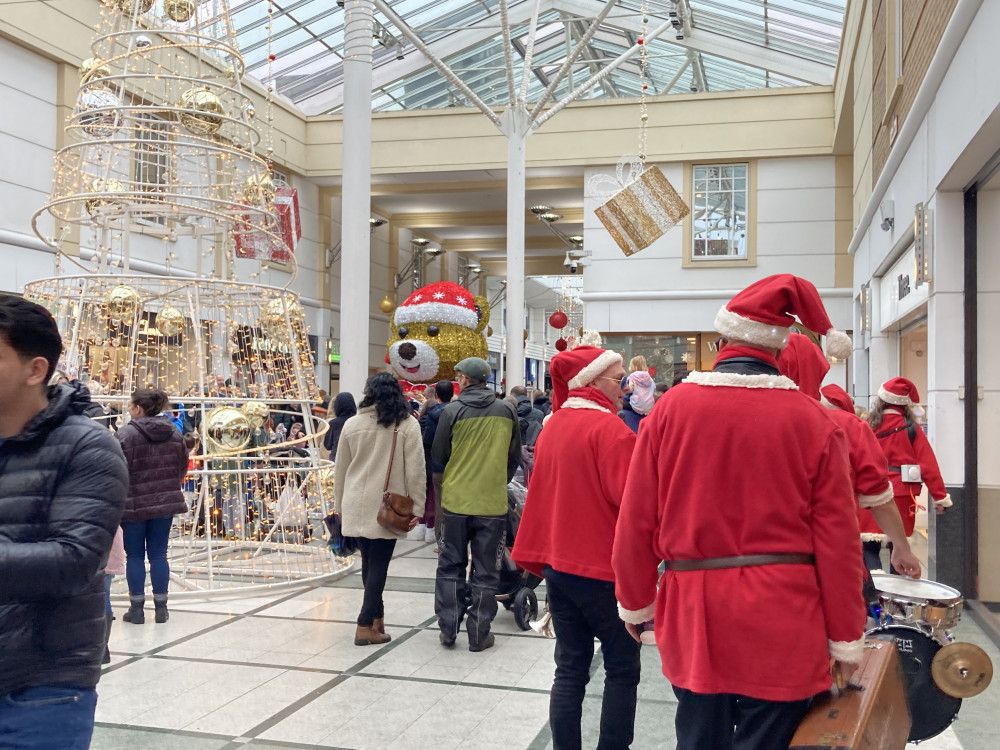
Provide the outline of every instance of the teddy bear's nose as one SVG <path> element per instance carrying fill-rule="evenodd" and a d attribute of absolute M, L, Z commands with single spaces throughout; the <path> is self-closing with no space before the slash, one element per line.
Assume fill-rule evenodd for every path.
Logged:
<path fill-rule="evenodd" d="M 416 346 L 410 342 L 405 342 L 400 345 L 398 350 L 400 357 L 407 360 L 411 360 L 416 356 L 417 352 Z"/>

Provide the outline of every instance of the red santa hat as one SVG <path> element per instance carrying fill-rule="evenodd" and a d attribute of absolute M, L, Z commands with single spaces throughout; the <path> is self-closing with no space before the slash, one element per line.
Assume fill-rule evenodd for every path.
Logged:
<path fill-rule="evenodd" d="M 552 359 L 549 367 L 553 388 L 552 401 L 553 411 L 557 410 L 567 398 L 570 390 L 588 385 L 609 367 L 622 362 L 621 354 L 593 346 L 580 345 L 573 349 L 556 354 Z"/>
<path fill-rule="evenodd" d="M 829 384 L 820 389 L 824 401 L 825 400 L 829 405 L 855 415 L 854 403 L 850 396 L 843 388 L 836 384 Z"/>
<path fill-rule="evenodd" d="M 472 294 L 454 282 L 443 281 L 424 286 L 412 293 L 395 311 L 394 321 L 397 326 L 418 322 L 431 323 L 451 323 L 477 330 L 480 317 Z"/>
<path fill-rule="evenodd" d="M 719 311 L 715 319 L 715 330 L 727 337 L 770 348 L 784 349 L 796 317 L 808 328 L 826 336 L 826 351 L 828 355 L 842 359 L 848 357 L 852 350 L 852 341 L 846 333 L 836 330 L 831 323 L 815 285 L 791 274 L 778 274 L 759 280 L 739 293 Z"/>
<path fill-rule="evenodd" d="M 818 401 L 820 400 L 820 387 L 823 379 L 830 369 L 830 364 L 820 349 L 807 336 L 797 333 L 791 333 L 788 342 L 779 359 L 779 371 L 797 384 L 800 391 Z"/>
<path fill-rule="evenodd" d="M 920 401 L 918 392 L 914 384 L 908 379 L 901 377 L 896 377 L 885 382 L 879 388 L 878 395 L 880 399 L 889 404 L 903 406 L 912 406 Z"/>

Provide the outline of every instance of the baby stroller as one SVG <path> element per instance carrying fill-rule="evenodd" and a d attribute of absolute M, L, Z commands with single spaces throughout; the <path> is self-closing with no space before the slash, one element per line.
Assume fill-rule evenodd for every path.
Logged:
<path fill-rule="evenodd" d="M 527 490 L 516 478 L 507 486 L 508 502 L 506 546 L 502 560 L 499 590 L 495 597 L 506 609 L 513 612 L 516 623 L 521 630 L 529 630 L 530 622 L 538 616 L 538 601 L 534 590 L 543 579 L 516 566 L 510 556 L 522 514 Z"/>

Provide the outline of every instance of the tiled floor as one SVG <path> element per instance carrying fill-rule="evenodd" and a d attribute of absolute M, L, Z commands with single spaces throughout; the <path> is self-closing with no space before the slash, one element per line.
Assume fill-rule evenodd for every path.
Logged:
<path fill-rule="evenodd" d="M 547 721 L 554 641 L 518 629 L 511 614 L 501 608 L 494 625 L 498 645 L 483 653 L 469 653 L 461 637 L 458 648 L 449 651 L 439 646 L 433 610 L 433 580 L 436 558 L 431 545 L 405 541 L 398 544 L 386 594 L 386 623 L 394 641 L 382 647 L 354 647 L 354 622 L 361 603 L 360 579 L 356 573 L 328 585 L 295 592 L 209 603 L 175 602 L 168 623 L 133 626 L 116 620 L 111 641 L 113 660 L 100 682 L 94 749 L 231 750 L 238 748 L 332 748 L 363 750 L 486 750 L 546 750 L 552 746 Z M 633 749 L 673 748 L 673 695 L 660 672 L 656 648 L 643 648 L 643 673 Z M 996 686 L 966 703 L 958 721 L 941 736 L 921 745 L 921 750 L 996 750 L 1000 744 L 995 718 L 1000 702 Z M 596 746 L 602 684 L 598 655 L 584 710 L 584 747 Z M 956 631 L 957 638 L 981 644 L 1000 666 L 1000 654 L 968 616 Z"/>

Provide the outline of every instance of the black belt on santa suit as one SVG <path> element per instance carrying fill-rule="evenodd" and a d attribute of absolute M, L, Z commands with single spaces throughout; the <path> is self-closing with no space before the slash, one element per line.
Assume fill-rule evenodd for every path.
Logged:
<path fill-rule="evenodd" d="M 800 553 L 790 553 L 788 554 L 765 554 L 710 558 L 695 560 L 685 560 L 665 561 L 666 569 L 681 572 L 705 570 L 711 570 L 781 564 L 792 564 L 815 565 L 815 555 Z"/>

